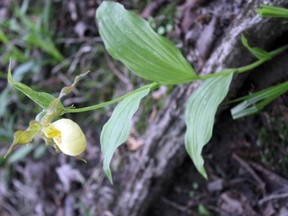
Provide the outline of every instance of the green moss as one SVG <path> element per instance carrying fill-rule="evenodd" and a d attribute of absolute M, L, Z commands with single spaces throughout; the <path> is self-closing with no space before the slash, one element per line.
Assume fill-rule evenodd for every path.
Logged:
<path fill-rule="evenodd" d="M 263 163 L 268 167 L 276 171 L 282 175 L 288 176 L 288 121 L 282 118 L 278 117 L 276 118 L 270 118 L 268 123 L 264 126 L 263 126 L 259 132 L 259 141 L 261 149 L 260 155 Z"/>

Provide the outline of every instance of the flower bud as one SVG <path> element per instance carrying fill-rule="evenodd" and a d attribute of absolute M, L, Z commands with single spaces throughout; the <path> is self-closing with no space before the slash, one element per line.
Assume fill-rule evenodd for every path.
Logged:
<path fill-rule="evenodd" d="M 62 118 L 52 123 L 52 124 L 55 128 L 61 132 L 60 135 L 53 137 L 53 139 L 56 144 L 63 153 L 70 156 L 77 156 L 81 154 L 86 148 L 87 144 L 85 136 L 78 124 L 69 119 Z"/>

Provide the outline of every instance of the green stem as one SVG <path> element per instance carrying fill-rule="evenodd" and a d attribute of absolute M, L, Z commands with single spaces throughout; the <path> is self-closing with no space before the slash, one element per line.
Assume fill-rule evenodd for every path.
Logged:
<path fill-rule="evenodd" d="M 63 114 L 66 113 L 76 113 L 90 111 L 105 107 L 105 106 L 113 104 L 118 102 L 122 100 L 128 96 L 145 89 L 150 88 L 150 90 L 151 90 L 155 89 L 159 87 L 159 83 L 155 82 L 154 83 L 146 85 L 140 88 L 128 93 L 124 95 L 109 101 L 95 105 L 90 106 L 81 108 L 65 108 Z"/>
<path fill-rule="evenodd" d="M 280 54 L 288 49 L 288 44 L 286 45 L 285 45 L 275 50 L 270 52 L 270 53 L 272 57 L 272 58 Z"/>
<path fill-rule="evenodd" d="M 243 73 L 251 70 L 259 66 L 265 62 L 276 56 L 280 54 L 288 49 L 288 45 L 285 45 L 273 51 L 269 52 L 270 56 L 270 58 L 259 59 L 259 60 L 255 62 L 245 66 L 237 68 L 226 69 L 222 71 L 215 73 L 202 76 L 198 77 L 198 80 L 203 80 L 211 78 L 225 75 L 229 75 L 231 73 Z"/>

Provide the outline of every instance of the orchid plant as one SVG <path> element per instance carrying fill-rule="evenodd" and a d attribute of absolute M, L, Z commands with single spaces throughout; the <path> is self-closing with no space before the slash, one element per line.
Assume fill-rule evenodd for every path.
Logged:
<path fill-rule="evenodd" d="M 250 47 L 246 38 L 242 35 L 241 42 L 257 59 L 254 63 L 238 68 L 231 68 L 204 76 L 198 76 L 192 67 L 173 43 L 158 34 L 150 27 L 148 22 L 132 12 L 128 11 L 119 3 L 103 1 L 96 12 L 96 20 L 98 24 L 100 35 L 109 54 L 115 59 L 120 61 L 135 74 L 151 83 L 110 101 L 103 103 L 80 108 L 70 107 L 64 107 L 60 99 L 67 95 L 73 90 L 80 79 L 84 77 L 86 73 L 78 76 L 72 85 L 62 89 L 58 98 L 44 92 L 37 92 L 22 83 L 17 82 L 13 79 L 10 66 L 8 72 L 8 80 L 10 84 L 23 93 L 44 109 L 42 113 L 38 114 L 36 120 L 31 121 L 29 127 L 24 131 L 15 131 L 14 140 L 6 155 L 10 153 L 15 146 L 30 143 L 36 135 L 44 139 L 46 144 L 54 147 L 57 152 L 61 152 L 67 155 L 78 157 L 86 149 L 86 138 L 80 127 L 74 121 L 64 118 L 54 121 L 66 113 L 76 113 L 96 110 L 114 103 L 118 103 L 112 115 L 103 128 L 100 139 L 102 153 L 104 157 L 103 168 L 108 178 L 112 184 L 112 177 L 110 165 L 115 150 L 128 139 L 131 128 L 133 116 L 138 109 L 142 99 L 155 89 L 165 85 L 174 85 L 193 82 L 199 80 L 204 80 L 200 87 L 193 92 L 186 104 L 185 119 L 187 127 L 185 137 L 185 147 L 197 169 L 203 176 L 207 178 L 202 155 L 202 149 L 211 139 L 215 115 L 218 107 L 229 92 L 229 87 L 235 74 L 247 72 L 269 60 L 288 49 L 288 44 L 270 52 L 265 51 L 256 47 Z"/>

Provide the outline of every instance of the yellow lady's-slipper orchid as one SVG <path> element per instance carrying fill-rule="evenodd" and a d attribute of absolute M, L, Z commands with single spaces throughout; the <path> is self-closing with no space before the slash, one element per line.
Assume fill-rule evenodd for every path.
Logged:
<path fill-rule="evenodd" d="M 79 81 L 89 73 L 89 71 L 86 72 L 77 76 L 76 77 L 72 85 L 64 87 L 61 90 L 59 97 L 55 98 L 51 95 L 44 92 L 35 92 L 27 86 L 21 83 L 15 81 L 12 76 L 11 69 L 11 59 L 10 62 L 8 72 L 8 82 L 19 90 L 19 85 L 23 91 L 22 92 L 40 106 L 46 110 L 44 110 L 36 116 L 36 120 L 30 122 L 29 127 L 25 130 L 19 130 L 14 133 L 14 138 L 12 144 L 7 151 L 4 157 L 5 158 L 10 154 L 17 145 L 22 145 L 30 143 L 37 134 L 40 138 L 44 139 L 47 146 L 53 146 L 57 152 L 62 152 L 67 155 L 73 156 L 86 162 L 85 160 L 78 156 L 86 149 L 87 144 L 85 136 L 80 127 L 76 123 L 69 119 L 61 119 L 51 123 L 55 119 L 61 115 L 65 113 L 65 108 L 61 102 L 61 98 L 69 94 L 76 86 Z M 47 109 L 47 102 L 51 100 L 48 107 Z"/>
<path fill-rule="evenodd" d="M 78 124 L 73 121 L 69 119 L 62 118 L 54 122 L 49 126 L 46 129 L 46 135 L 48 135 L 48 137 L 52 138 L 55 143 L 60 150 L 65 154 L 71 156 L 77 156 L 84 152 L 86 148 L 87 144 L 85 136 Z"/>

